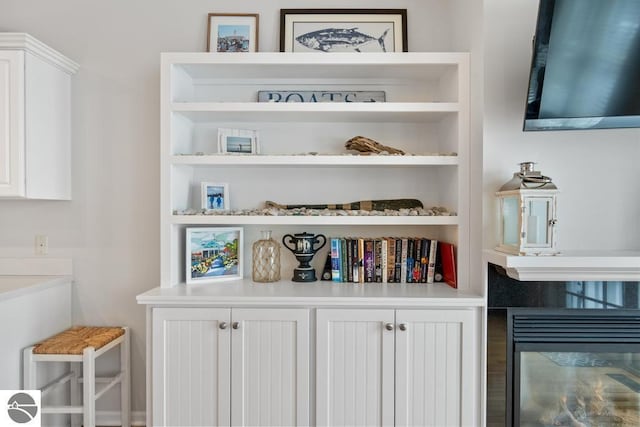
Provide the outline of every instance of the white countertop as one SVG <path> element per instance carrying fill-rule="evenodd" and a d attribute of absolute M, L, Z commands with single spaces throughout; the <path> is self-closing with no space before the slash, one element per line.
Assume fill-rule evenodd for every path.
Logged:
<path fill-rule="evenodd" d="M 0 275 L 0 300 L 4 300 L 14 298 L 23 295 L 40 291 L 52 287 L 67 284 L 71 282 L 71 276 L 27 276 L 5 275 Z"/>
<path fill-rule="evenodd" d="M 298 283 L 286 281 L 265 284 L 253 283 L 251 279 L 207 284 L 187 285 L 183 284 L 168 288 L 154 288 L 136 297 L 139 304 L 159 306 L 233 305 L 254 306 L 357 306 L 432 307 L 478 307 L 484 305 L 484 299 L 477 294 L 453 289 L 443 283 L 429 284 L 380 284 L 376 283 L 358 284 L 345 283 L 335 284 L 331 282 Z"/>

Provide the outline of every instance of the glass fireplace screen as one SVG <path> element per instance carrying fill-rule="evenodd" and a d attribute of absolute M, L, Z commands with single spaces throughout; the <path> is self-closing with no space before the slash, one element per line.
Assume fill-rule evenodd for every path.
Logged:
<path fill-rule="evenodd" d="M 560 426 L 583 427 L 610 426 L 640 426 L 640 353 L 635 352 L 543 351 L 521 351 L 516 354 L 516 371 L 519 393 L 519 406 L 516 410 L 520 426 Z"/>

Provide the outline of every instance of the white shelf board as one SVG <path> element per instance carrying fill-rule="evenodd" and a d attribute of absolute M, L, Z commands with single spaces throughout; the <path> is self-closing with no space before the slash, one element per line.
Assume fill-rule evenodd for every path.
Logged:
<path fill-rule="evenodd" d="M 216 78 L 236 78 L 240 74 L 244 79 L 251 78 L 265 79 L 271 76 L 298 78 L 302 75 L 309 79 L 325 78 L 328 74 L 342 79 L 361 78 L 371 75 L 371 65 L 376 65 L 376 76 L 390 76 L 405 80 L 437 79 L 453 70 L 456 65 L 467 62 L 469 54 L 460 52 L 414 52 L 360 53 L 290 53 L 260 52 L 239 54 L 234 53 L 203 55 L 199 53 L 162 53 L 162 61 L 177 64 L 194 80 Z"/>
<path fill-rule="evenodd" d="M 258 215 L 254 216 L 242 215 L 172 215 L 170 219 L 171 224 L 196 225 L 395 225 L 458 225 L 459 220 L 457 216 L 266 216 Z"/>
<path fill-rule="evenodd" d="M 252 282 L 249 278 L 234 281 L 192 285 L 181 284 L 166 288 L 155 288 L 137 296 L 138 304 L 155 305 L 171 305 L 192 306 L 196 305 L 217 306 L 241 305 L 246 306 L 333 306 L 424 307 L 480 307 L 484 305 L 484 298 L 472 292 L 456 290 L 443 283 L 427 284 L 391 284 L 369 283 L 365 284 L 337 283 L 319 281 L 311 283 L 298 283 L 285 280 L 273 283 L 264 284 Z"/>
<path fill-rule="evenodd" d="M 211 165 L 222 166 L 226 165 L 233 166 L 299 166 L 303 165 L 332 166 L 419 166 L 439 165 L 454 166 L 459 164 L 458 156 L 434 156 L 422 155 L 400 156 L 334 155 L 213 155 L 176 155 L 171 157 L 170 163 L 174 165 L 181 165 L 204 166 Z"/>
<path fill-rule="evenodd" d="M 454 102 L 416 102 L 394 103 L 390 102 L 380 103 L 274 103 L 240 102 L 177 102 L 171 104 L 171 111 L 182 115 L 195 122 L 227 121 L 254 122 L 264 121 L 273 122 L 288 122 L 292 121 L 317 122 L 413 122 L 440 121 L 444 116 L 458 113 L 460 105 Z"/>
<path fill-rule="evenodd" d="M 591 251 L 571 250 L 563 251 L 559 254 L 554 256 L 521 256 L 511 255 L 494 250 L 484 250 L 485 261 L 503 267 L 510 278 L 523 281 L 640 281 L 640 251 Z"/>

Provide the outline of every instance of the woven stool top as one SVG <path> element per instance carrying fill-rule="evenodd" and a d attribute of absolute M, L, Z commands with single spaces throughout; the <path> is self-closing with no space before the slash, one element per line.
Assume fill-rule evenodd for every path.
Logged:
<path fill-rule="evenodd" d="M 33 352 L 35 354 L 56 354 L 79 355 L 83 354 L 83 350 L 88 347 L 92 347 L 97 350 L 112 341 L 123 335 L 125 330 L 120 327 L 99 327 L 77 326 L 66 330 L 35 345 Z"/>

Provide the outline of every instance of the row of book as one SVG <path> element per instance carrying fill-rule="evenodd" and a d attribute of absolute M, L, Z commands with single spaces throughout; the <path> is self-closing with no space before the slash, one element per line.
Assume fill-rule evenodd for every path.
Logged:
<path fill-rule="evenodd" d="M 330 252 L 325 271 L 330 267 L 330 277 L 333 282 L 366 283 L 431 283 L 443 281 L 452 287 L 457 288 L 455 254 L 455 248 L 453 244 L 432 239 L 413 237 L 393 237 L 373 238 L 351 237 L 335 237 L 330 239 Z M 329 279 L 329 271 L 322 276 Z"/>

